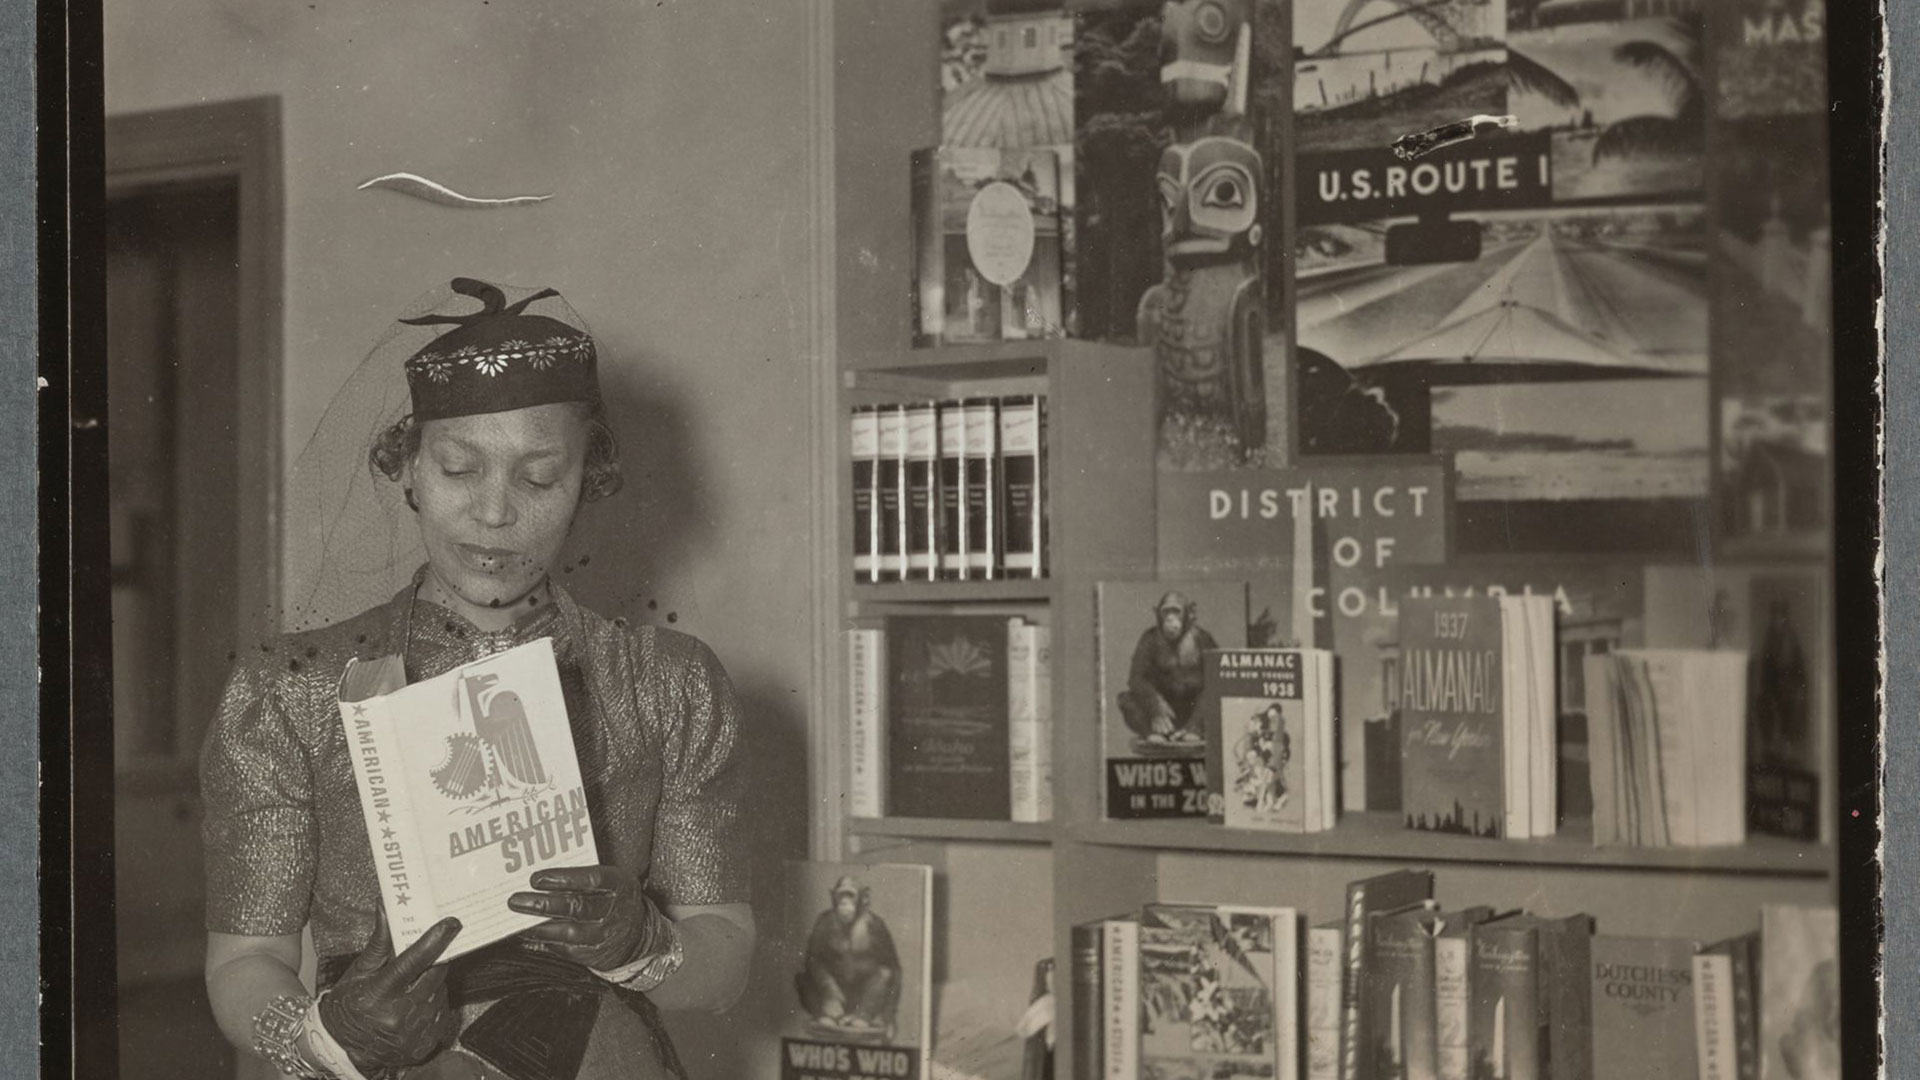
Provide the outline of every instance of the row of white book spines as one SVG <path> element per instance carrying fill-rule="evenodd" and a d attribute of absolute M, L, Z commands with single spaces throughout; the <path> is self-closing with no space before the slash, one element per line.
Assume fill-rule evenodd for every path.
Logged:
<path fill-rule="evenodd" d="M 1043 578 L 1048 573 L 1044 395 L 1009 395 L 854 406 L 849 420 L 854 515 L 852 550 L 854 580 L 863 583 Z"/>
<path fill-rule="evenodd" d="M 1054 817 L 1051 637 L 1049 627 L 1015 617 L 1008 622 L 1008 737 L 1011 802 L 1008 820 L 1018 823 L 1045 823 Z M 849 744 L 849 812 L 855 818 L 886 817 L 887 736 L 886 689 L 887 680 L 886 631 L 872 627 L 855 627 L 845 630 L 848 660 Z"/>

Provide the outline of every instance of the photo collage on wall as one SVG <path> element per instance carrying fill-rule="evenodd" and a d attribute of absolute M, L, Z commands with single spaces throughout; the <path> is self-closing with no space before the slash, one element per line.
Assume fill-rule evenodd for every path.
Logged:
<path fill-rule="evenodd" d="M 1523 550 L 1676 549 L 1688 541 L 1709 477 L 1707 221 L 1704 170 L 1707 133 L 1701 10 L 1698 4 L 1459 2 L 1410 6 L 1337 0 L 1296 0 L 1297 336 L 1303 367 L 1337 371 L 1365 388 L 1378 406 L 1366 439 L 1348 425 L 1303 423 L 1303 453 L 1447 453 L 1454 459 L 1462 550 L 1513 544 Z M 1387 148 L 1393 136 L 1477 113 L 1513 118 L 1507 130 L 1405 162 Z"/>
<path fill-rule="evenodd" d="M 1348 810 L 1388 810 L 1397 790 L 1393 683 L 1399 602 L 1410 595 L 1513 590 L 1554 594 L 1560 626 L 1563 772 L 1584 768 L 1583 661 L 1590 654 L 1642 644 L 1640 607 L 1645 568 L 1694 560 L 1706 542 L 1755 565 L 1816 551 L 1829 524 L 1830 290 L 1822 0 L 1091 0 L 945 0 L 941 41 L 945 145 L 1049 146 L 1060 156 L 1063 322 L 1072 337 L 1150 347 L 1158 373 L 1157 577 L 1160 583 L 1253 583 L 1282 640 L 1339 655 L 1341 799 Z M 1476 117 L 1477 137 L 1404 158 L 1396 139 Z"/>
<path fill-rule="evenodd" d="M 1070 337 L 1151 346 L 1159 369 L 1159 462 L 1163 473 L 1289 470 L 1332 456 L 1447 457 L 1460 551 L 1670 553 L 1695 548 L 1703 515 L 1722 538 L 1764 553 L 1814 544 L 1825 526 L 1830 304 L 1822 0 L 1429 0 L 1106 0 L 945 0 L 941 28 L 942 149 L 1047 150 L 1058 157 L 1058 254 L 1040 265 L 1061 281 L 1028 294 L 1060 298 L 1053 328 Z M 1505 118 L 1499 130 L 1406 161 L 1392 150 L 1396 138 L 1468 117 Z"/>
<path fill-rule="evenodd" d="M 1767 550 L 1816 547 L 1829 520 L 1829 439 L 1832 377 L 1830 209 L 1826 140 L 1824 9 L 1821 0 L 1745 0 L 1715 5 L 1707 26 L 1716 74 L 1713 99 L 1717 121 L 1709 174 L 1715 219 L 1710 270 L 1715 292 L 1711 334 L 1717 393 L 1718 522 L 1723 539 Z"/>
<path fill-rule="evenodd" d="M 1253 467 L 1287 461 L 1292 419 L 1284 248 L 1289 190 L 1281 139 L 1289 98 L 1285 0 L 1176 0 L 1170 3 L 1130 1 L 1081 9 L 1075 19 L 1074 112 L 1080 219 L 1077 246 L 1080 326 L 1087 337 L 1153 346 L 1160 365 L 1159 442 L 1162 467 L 1183 470 Z"/>

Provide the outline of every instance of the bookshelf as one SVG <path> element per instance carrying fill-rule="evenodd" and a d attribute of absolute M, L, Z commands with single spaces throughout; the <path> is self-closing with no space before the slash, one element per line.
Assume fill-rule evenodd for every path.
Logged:
<path fill-rule="evenodd" d="M 847 859 L 927 861 L 936 869 L 936 979 L 993 969 L 1019 980 L 1049 947 L 1056 963 L 1056 1017 L 1073 1017 L 1071 929 L 1075 924 L 1170 900 L 1295 906 L 1314 923 L 1340 915 L 1350 880 L 1409 866 L 1431 868 L 1441 902 L 1595 915 L 1601 932 L 1719 939 L 1754 928 L 1763 903 L 1825 904 L 1834 901 L 1835 854 L 1831 846 L 1762 838 L 1729 848 L 1651 849 L 1593 846 L 1590 823 L 1572 820 L 1549 840 L 1504 841 L 1409 832 L 1393 814 L 1348 812 L 1331 832 L 1301 835 L 1232 830 L 1201 823 L 1103 820 L 1094 587 L 1103 578 L 1141 578 L 1155 571 L 1155 475 L 1151 434 L 1152 357 L 1143 350 L 1073 340 L 919 349 L 911 347 L 908 284 L 912 270 L 907 154 L 939 143 L 937 5 L 930 0 L 835 0 L 835 181 L 837 434 L 820 463 L 822 490 L 833 494 L 842 559 L 850 559 L 852 510 L 844 420 L 852 405 L 981 394 L 1040 393 L 1047 395 L 1050 576 L 1040 580 L 858 584 L 844 565 L 836 588 L 844 625 L 869 624 L 893 614 L 1008 612 L 1048 623 L 1053 631 L 1054 821 L 1046 824 L 844 817 L 844 798 L 819 801 Z M 815 741 L 845 739 L 845 696 L 814 721 L 829 728 Z M 1056 1076 L 1074 1076 L 1073 1038 L 1063 1029 L 1056 1040 Z M 1481 555 L 1458 564 L 1523 564 L 1516 557 Z M 1631 556 L 1605 552 L 1593 561 L 1626 562 Z"/>

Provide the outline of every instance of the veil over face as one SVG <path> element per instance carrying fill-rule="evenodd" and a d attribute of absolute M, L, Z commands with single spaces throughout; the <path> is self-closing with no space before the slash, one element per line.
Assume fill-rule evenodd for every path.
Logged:
<path fill-rule="evenodd" d="M 392 598 L 426 559 L 418 528 L 399 484 L 377 471 L 370 454 L 379 438 L 411 414 L 415 408 L 406 363 L 449 334 L 449 323 L 409 321 L 473 317 L 500 300 L 510 309 L 524 303 L 526 314 L 588 336 L 585 323 L 564 300 L 548 291 L 515 286 L 495 286 L 459 279 L 460 292 L 452 284 L 425 293 L 401 312 L 338 391 L 296 461 L 281 507 L 287 557 L 281 628 L 293 632 L 313 629 L 346 619 Z M 499 300 L 482 301 L 473 293 L 495 289 Z"/>

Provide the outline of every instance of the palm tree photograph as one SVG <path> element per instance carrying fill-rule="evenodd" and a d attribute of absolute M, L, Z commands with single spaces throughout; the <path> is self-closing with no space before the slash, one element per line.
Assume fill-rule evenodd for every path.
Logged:
<path fill-rule="evenodd" d="M 1553 190 L 1555 202 L 1678 195 L 1699 192 L 1704 185 L 1705 91 L 1702 78 L 1702 27 L 1698 14 L 1687 16 L 1573 23 L 1534 29 L 1513 29 L 1508 36 L 1508 111 L 1518 118 L 1520 130 L 1551 133 Z"/>
<path fill-rule="evenodd" d="M 1296 0 L 1293 8 L 1295 153 L 1389 146 L 1398 137 L 1472 115 L 1502 113 L 1505 94 L 1503 33 L 1508 19 L 1504 0 Z"/>

